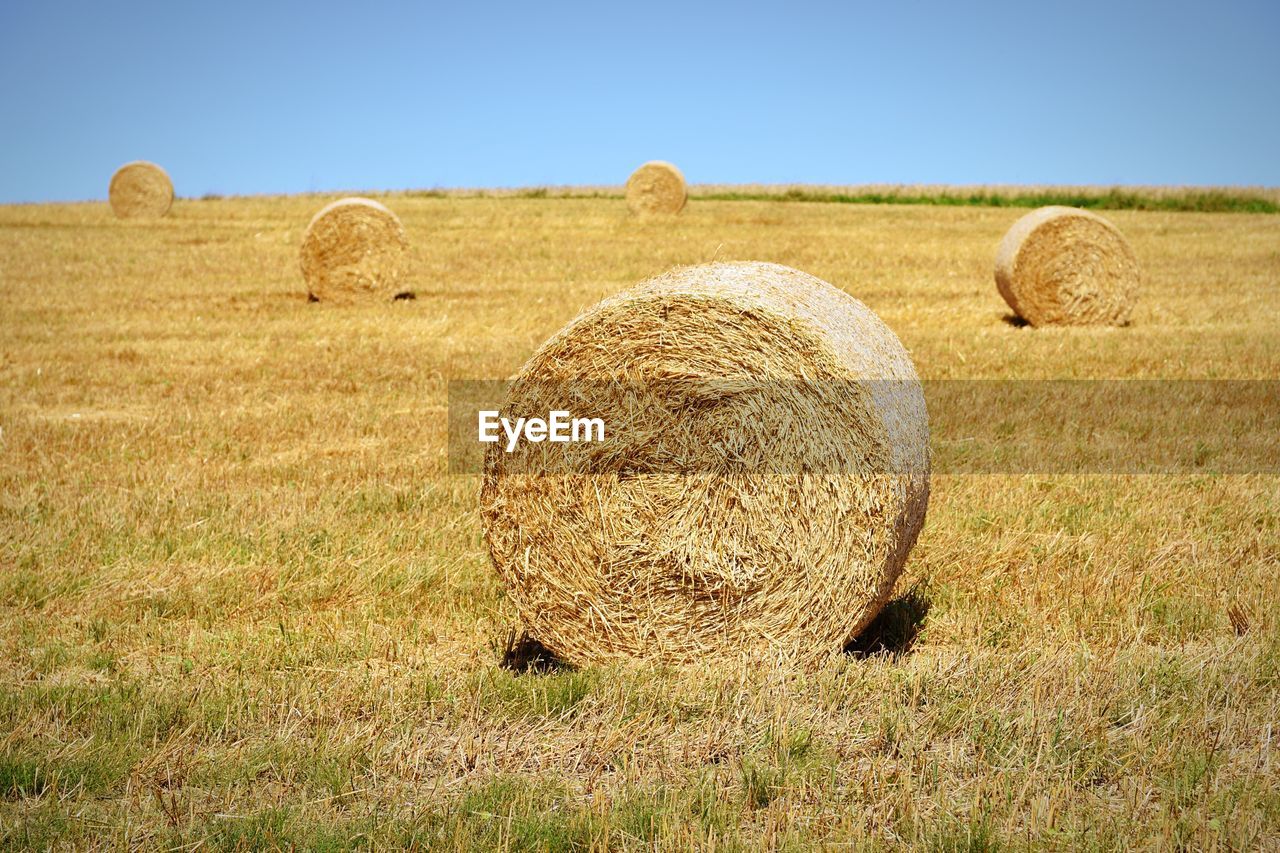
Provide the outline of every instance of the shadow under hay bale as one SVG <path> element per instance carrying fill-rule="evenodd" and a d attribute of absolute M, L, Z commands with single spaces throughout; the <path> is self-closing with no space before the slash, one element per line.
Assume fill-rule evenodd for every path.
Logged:
<path fill-rule="evenodd" d="M 1001 318 L 1002 322 L 1014 328 L 1023 328 L 1031 325 L 1028 321 L 1014 313 L 1006 313 Z"/>
<path fill-rule="evenodd" d="M 518 633 L 513 628 L 507 636 L 500 667 L 517 674 L 545 674 L 557 672 L 572 671 L 574 668 L 562 661 L 541 643 L 524 631 Z"/>
<path fill-rule="evenodd" d="M 917 584 L 901 596 L 889 602 L 863 631 L 845 646 L 844 653 L 858 659 L 878 654 L 902 655 L 908 653 L 916 643 L 931 605 L 926 591 Z"/>

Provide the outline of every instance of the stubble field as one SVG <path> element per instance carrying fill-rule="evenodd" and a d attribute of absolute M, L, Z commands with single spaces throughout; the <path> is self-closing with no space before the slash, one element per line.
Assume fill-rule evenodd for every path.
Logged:
<path fill-rule="evenodd" d="M 584 848 L 932 847 L 941 849 L 1191 847 L 1280 848 L 1280 482 L 1273 474 L 936 474 L 928 518 L 884 627 L 887 652 L 836 655 L 815 670 L 751 660 L 519 672 L 501 665 L 515 617 L 487 563 L 477 512 L 478 477 L 446 472 L 446 384 L 449 378 L 503 378 L 582 307 L 671 266 L 717 260 L 771 260 L 815 274 L 863 300 L 899 334 L 925 379 L 1273 379 L 1280 376 L 1280 217 L 1270 214 L 1106 211 L 1130 239 L 1144 270 L 1144 291 L 1129 329 L 1038 330 L 1011 325 L 990 276 L 996 242 L 1023 210 L 695 199 L 676 221 L 635 223 L 618 199 L 437 197 L 389 195 L 411 238 L 410 301 L 350 308 L 308 303 L 296 263 L 301 229 L 329 196 L 182 201 L 159 223 L 116 222 L 105 204 L 0 207 L 0 845 L 13 846 Z"/>

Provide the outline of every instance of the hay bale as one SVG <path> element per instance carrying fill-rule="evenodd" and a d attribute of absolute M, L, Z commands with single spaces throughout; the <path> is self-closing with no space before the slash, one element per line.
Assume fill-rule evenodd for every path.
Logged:
<path fill-rule="evenodd" d="M 167 214 L 172 204 L 174 196 L 173 185 L 167 173 L 158 165 L 144 161 L 134 161 L 121 166 L 112 176 L 109 186 L 109 202 L 116 217 L 123 219 L 132 218 L 158 218 Z"/>
<path fill-rule="evenodd" d="M 383 205 L 370 199 L 350 197 L 331 202 L 314 215 L 305 232 L 300 249 L 300 266 L 311 296 L 320 301 L 349 302 L 359 300 L 392 300 L 398 293 L 397 285 L 406 268 L 408 241 L 399 217 Z"/>
<path fill-rule="evenodd" d="M 678 168 L 669 163 L 661 161 L 651 161 L 644 164 L 632 173 L 626 184 L 626 198 L 629 209 L 637 216 L 646 217 L 678 214 L 687 203 L 687 186 L 683 175 Z"/>
<path fill-rule="evenodd" d="M 1126 240 L 1109 221 L 1089 211 L 1060 206 L 1039 208 L 1019 219 L 1006 234 L 999 247 L 995 265 L 995 278 L 1000 293 L 1016 314 L 1032 325 L 1124 325 L 1129 322 L 1138 288 L 1139 272 L 1136 259 Z"/>
<path fill-rule="evenodd" d="M 560 408 L 606 421 L 606 441 L 592 444 L 522 444 L 513 452 L 492 444 L 486 454 L 480 507 L 490 556 L 529 632 L 562 659 L 578 664 L 641 656 L 682 662 L 703 656 L 777 653 L 810 660 L 841 648 L 882 609 L 923 524 L 929 488 L 928 423 L 921 387 L 909 356 L 892 331 L 861 303 L 815 277 L 772 263 L 722 263 L 676 269 L 586 310 L 537 350 L 512 383 L 503 412 L 515 417 Z"/>

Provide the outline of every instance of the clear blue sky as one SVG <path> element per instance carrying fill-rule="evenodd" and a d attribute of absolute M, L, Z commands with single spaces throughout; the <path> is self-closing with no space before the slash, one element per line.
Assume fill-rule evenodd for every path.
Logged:
<path fill-rule="evenodd" d="M 692 182 L 1280 184 L 1280 2 L 1126 3 L 1116 0 L 1042 4 L 1025 0 L 976 8 L 955 2 L 709 3 L 469 3 L 185 2 L 127 3 L 0 0 L 0 202 L 103 198 L 113 168 L 130 159 L 152 159 L 168 168 L 180 195 L 409 188 L 621 183 L 637 164 L 656 157 L 678 163 Z"/>

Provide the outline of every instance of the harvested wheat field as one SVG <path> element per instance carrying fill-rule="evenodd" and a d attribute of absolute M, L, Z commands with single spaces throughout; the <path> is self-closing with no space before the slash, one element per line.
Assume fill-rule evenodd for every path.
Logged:
<path fill-rule="evenodd" d="M 524 198 L 402 193 L 383 198 L 407 231 L 405 273 L 417 300 L 310 305 L 297 257 L 305 223 L 330 197 L 177 200 L 167 216 L 145 225 L 117 222 L 107 204 L 0 206 L 0 845 L 206 848 L 745 849 L 835 846 L 949 849 L 1277 848 L 1280 835 L 1280 481 L 1271 470 L 1216 473 L 1213 461 L 1249 436 L 1193 436 L 1194 464 L 1164 473 L 956 470 L 977 433 L 1017 438 L 1034 407 L 935 410 L 928 388 L 940 380 L 1149 379 L 1276 380 L 1280 369 L 1280 215 L 1106 210 L 1141 264 L 1142 290 L 1127 327 L 1033 327 L 1017 324 L 991 282 L 996 245 L 1026 208 L 692 198 L 679 218 L 637 220 L 623 198 Z M 802 665 L 751 649 L 680 664 L 622 659 L 570 669 L 519 640 L 519 611 L 490 562 L 480 515 L 480 473 L 450 473 L 445 445 L 449 379 L 511 377 L 564 324 L 599 301 L 681 265 L 748 260 L 786 265 L 830 283 L 864 303 L 900 338 L 926 387 L 934 459 L 927 518 L 887 607 L 846 649 Z M 1265 410 L 1256 430 L 1275 438 Z"/>

